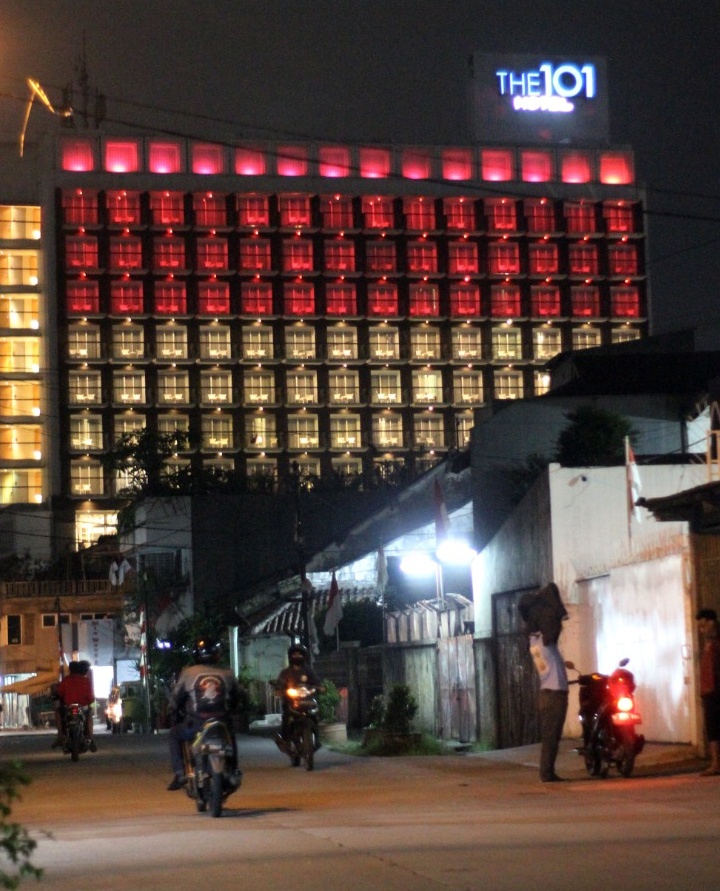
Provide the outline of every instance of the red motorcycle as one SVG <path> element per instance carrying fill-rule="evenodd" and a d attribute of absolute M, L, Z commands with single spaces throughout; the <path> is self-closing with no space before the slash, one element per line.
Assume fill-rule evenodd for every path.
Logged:
<path fill-rule="evenodd" d="M 646 737 L 636 732 L 636 726 L 642 723 L 641 717 L 635 706 L 634 693 L 636 686 L 632 672 L 626 669 L 629 659 L 624 658 L 609 676 L 595 672 L 591 674 L 578 674 L 577 679 L 569 682 L 580 686 L 580 699 L 579 716 L 583 733 L 583 747 L 577 750 L 584 760 L 587 771 L 592 776 L 607 777 L 610 767 L 615 767 L 622 777 L 629 777 L 633 771 L 636 757 L 644 747 Z M 577 671 L 572 662 L 565 662 L 567 668 Z"/>

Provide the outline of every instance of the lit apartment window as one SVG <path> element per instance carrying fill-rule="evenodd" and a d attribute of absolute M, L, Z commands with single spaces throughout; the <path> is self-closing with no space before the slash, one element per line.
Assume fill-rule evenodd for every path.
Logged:
<path fill-rule="evenodd" d="M 521 316 L 521 295 L 519 286 L 511 284 L 503 284 L 491 286 L 491 316 L 498 317 L 512 318 Z"/>
<path fill-rule="evenodd" d="M 125 436 L 129 436 L 144 430 L 146 425 L 144 416 L 130 411 L 114 416 L 114 441 L 116 442 Z"/>
<path fill-rule="evenodd" d="M 316 354 L 315 341 L 315 332 L 314 328 L 306 327 L 292 327 L 286 329 L 285 333 L 286 349 L 285 354 L 287 359 L 310 359 L 315 358 Z"/>
<path fill-rule="evenodd" d="M 434 199 L 425 197 L 405 197 L 403 204 L 407 229 L 424 231 L 436 229 L 436 225 L 435 206 Z"/>
<path fill-rule="evenodd" d="M 32 329 L 37 330 L 39 326 L 39 302 L 37 294 L 22 294 L 0 293 L 0 328 L 13 329 Z"/>
<path fill-rule="evenodd" d="M 111 314 L 123 315 L 140 314 L 144 311 L 143 288 L 142 282 L 138 281 L 124 280 L 111 281 L 110 287 L 111 309 Z"/>
<path fill-rule="evenodd" d="M 28 470 L 9 469 L 0 471 L 0 504 L 38 503 L 43 498 L 43 472 L 39 470 Z"/>
<path fill-rule="evenodd" d="M 531 312 L 534 317 L 542 317 L 559 316 L 561 312 L 561 300 L 559 287 L 555 286 L 541 285 L 531 286 Z"/>
<path fill-rule="evenodd" d="M 360 417 L 353 414 L 332 414 L 330 417 L 330 442 L 331 448 L 355 449 L 360 447 L 361 443 L 361 430 Z"/>
<path fill-rule="evenodd" d="M 474 417 L 472 413 L 470 414 L 457 414 L 455 418 L 456 437 L 455 448 L 463 448 L 469 445 L 471 440 L 471 432 L 474 425 Z"/>
<path fill-rule="evenodd" d="M 42 457 L 41 429 L 40 425 L 20 424 L 16 425 L 0 424 L 0 460 L 5 461 L 39 461 Z"/>
<path fill-rule="evenodd" d="M 368 297 L 368 315 L 379 316 L 394 315 L 398 315 L 398 298 L 397 285 L 390 282 L 370 282 L 367 287 Z"/>
<path fill-rule="evenodd" d="M 426 149 L 421 149 L 409 148 L 401 150 L 401 163 L 402 175 L 409 179 L 427 179 L 431 176 L 432 164 L 432 159 L 431 152 Z"/>
<path fill-rule="evenodd" d="M 533 374 L 533 384 L 534 386 L 533 395 L 540 396 L 550 392 L 551 375 L 546 371 L 536 370 Z"/>
<path fill-rule="evenodd" d="M 394 216 L 393 199 L 389 197 L 376 197 L 364 196 L 362 199 L 362 210 L 364 222 L 364 227 L 368 229 L 390 229 L 394 228 Z"/>
<path fill-rule="evenodd" d="M 552 202 L 546 199 L 525 199 L 524 206 L 525 223 L 528 232 L 535 234 L 541 234 L 556 231 L 557 227 L 555 223 L 554 206 Z"/>
<path fill-rule="evenodd" d="M 451 274 L 473 274 L 479 272 L 478 248 L 477 243 L 464 240 L 449 242 L 448 247 L 448 272 Z"/>
<path fill-rule="evenodd" d="M 183 171 L 185 162 L 183 149 L 179 142 L 170 142 L 151 140 L 148 149 L 148 169 L 153 173 L 169 174 L 174 173 L 179 173 Z"/>
<path fill-rule="evenodd" d="M 453 372 L 453 403 L 463 405 L 481 405 L 483 402 L 483 376 L 481 371 L 469 371 L 463 370 Z"/>
<path fill-rule="evenodd" d="M 232 417 L 228 415 L 212 413 L 214 414 L 202 416 L 202 444 L 204 449 L 212 449 L 217 450 L 229 448 L 233 446 L 233 424 Z"/>
<path fill-rule="evenodd" d="M 89 404 L 96 405 L 102 402 L 101 376 L 99 371 L 80 371 L 78 372 L 71 372 L 68 376 L 68 388 L 69 402 L 72 404 Z"/>
<path fill-rule="evenodd" d="M 197 243 L 197 269 L 201 271 L 220 272 L 229 271 L 228 256 L 228 244 L 227 239 L 220 237 L 209 237 L 207 238 L 198 238 Z"/>
<path fill-rule="evenodd" d="M 88 235 L 78 236 L 67 235 L 65 242 L 65 263 L 67 269 L 78 270 L 97 270 L 99 266 L 97 237 Z M 25 280 L 8 282 L 6 283 L 29 284 L 29 276 L 33 274 L 37 282 L 37 261 L 33 264 L 31 258 L 17 253 L 12 259 L 10 255 L 4 255 L 0 259 L 0 270 L 4 271 L 3 266 L 7 269 L 9 275 L 18 276 Z M 32 265 L 34 269 L 24 275 L 23 270 L 29 269 Z"/>
<path fill-rule="evenodd" d="M 201 392 L 201 403 L 208 405 L 228 404 L 232 401 L 232 375 L 230 371 L 213 370 L 201 372 L 200 380 Z"/>
<path fill-rule="evenodd" d="M 450 283 L 450 307 L 451 315 L 456 316 L 471 316 L 476 317 L 481 314 L 481 298 L 479 286 L 475 284 L 463 282 L 463 283 Z"/>
<path fill-rule="evenodd" d="M 140 152 L 139 140 L 135 139 L 106 139 L 104 147 L 104 170 L 116 173 L 137 172 L 140 168 L 139 156 Z"/>
<path fill-rule="evenodd" d="M 273 311 L 272 286 L 269 282 L 243 282 L 241 286 L 241 310 L 244 315 L 271 315 Z"/>
<path fill-rule="evenodd" d="M 103 448 L 103 435 L 102 418 L 98 415 L 94 415 L 87 412 L 79 415 L 70 415 L 70 448 L 78 450 L 96 450 Z"/>
<path fill-rule="evenodd" d="M 550 274 L 557 273 L 559 269 L 559 260 L 558 247 L 556 243 L 548 242 L 536 242 L 528 245 L 528 256 L 529 270 L 531 274 Z"/>
<path fill-rule="evenodd" d="M 117 371 L 113 373 L 113 403 L 132 404 L 145 403 L 146 399 L 145 390 L 145 377 L 144 372 L 140 371 Z"/>
<path fill-rule="evenodd" d="M 615 317 L 639 317 L 640 313 L 640 297 L 638 289 L 632 286 L 623 286 L 610 288 L 611 308 L 611 314 Z"/>
<path fill-rule="evenodd" d="M 421 369 L 412 371 L 413 402 L 422 403 L 438 403 L 443 401 L 442 376 L 440 370 L 430 369 Z"/>
<path fill-rule="evenodd" d="M 11 416 L 36 417 L 40 416 L 40 387 L 38 382 L 17 380 L 9 381 L 0 380 L 0 415 Z"/>
<path fill-rule="evenodd" d="M 357 314 L 357 301 L 355 284 L 343 282 L 341 283 L 334 283 L 326 285 L 326 315 L 352 316 Z"/>
<path fill-rule="evenodd" d="M 248 484 L 250 488 L 265 492 L 275 490 L 277 486 L 278 474 L 277 463 L 275 460 L 266 458 L 260 458 L 256 459 L 248 459 L 246 463 L 246 471 L 248 479 Z"/>
<path fill-rule="evenodd" d="M 227 226 L 227 208 L 225 194 L 207 193 L 195 193 L 193 196 L 193 208 L 196 226 L 204 228 L 221 228 Z"/>
<path fill-rule="evenodd" d="M 452 332 L 452 359 L 469 360 L 477 360 L 482 358 L 482 341 L 480 328 L 463 327 L 461 328 L 454 328 Z"/>
<path fill-rule="evenodd" d="M 572 350 L 578 350 L 587 349 L 599 346 L 601 342 L 601 335 L 599 330 L 587 327 L 572 330 Z"/>
<path fill-rule="evenodd" d="M 272 358 L 274 354 L 273 343 L 273 330 L 268 326 L 255 325 L 250 327 L 243 327 L 242 333 L 243 357 L 247 359 L 263 359 Z"/>
<path fill-rule="evenodd" d="M 623 327 L 621 328 L 614 328 L 611 333 L 611 343 L 624 343 L 640 339 L 640 334 L 639 330 L 627 327 Z"/>
<path fill-rule="evenodd" d="M 321 176 L 332 177 L 344 177 L 350 175 L 350 152 L 348 148 L 343 146 L 321 146 L 318 151 L 318 155 L 319 171 Z"/>
<path fill-rule="evenodd" d="M 402 401 L 401 380 L 399 371 L 385 369 L 381 370 L 373 370 L 371 373 L 371 402 L 376 405 L 381 405 L 398 404 Z"/>
<path fill-rule="evenodd" d="M 199 350 L 200 358 L 214 360 L 231 358 L 231 338 L 230 329 L 224 325 L 202 326 L 199 331 Z"/>
<path fill-rule="evenodd" d="M 438 286 L 434 284 L 422 283 L 411 283 L 409 287 L 409 314 L 414 317 L 435 316 L 440 316 L 439 290 Z"/>
<path fill-rule="evenodd" d="M 145 353 L 144 336 L 143 328 L 138 326 L 124 325 L 113 326 L 112 335 L 112 342 L 113 358 L 127 361 L 144 357 Z"/>
<path fill-rule="evenodd" d="M 283 269 L 286 271 L 309 271 L 314 268 L 313 249 L 312 241 L 308 239 L 291 238 L 283 241 Z"/>
<path fill-rule="evenodd" d="M 424 326 L 419 328 L 413 328 L 410 333 L 411 358 L 424 360 L 431 359 L 435 360 L 440 358 L 440 333 L 437 328 L 429 326 Z"/>
<path fill-rule="evenodd" d="M 486 181 L 499 182 L 512 180 L 515 175 L 515 168 L 514 151 L 510 149 L 484 149 L 480 151 L 481 158 L 480 163 L 482 179 Z"/>
<path fill-rule="evenodd" d="M 344 369 L 329 372 L 329 402 L 332 404 L 342 404 L 355 403 L 359 402 L 359 380 L 357 371 L 349 371 Z"/>
<path fill-rule="evenodd" d="M 520 272 L 520 265 L 519 246 L 516 242 L 502 241 L 497 242 L 491 242 L 488 246 L 488 268 L 490 273 L 495 274 L 516 274 Z"/>
<path fill-rule="evenodd" d="M 244 271 L 267 271 L 272 269 L 270 240 L 262 238 L 243 239 L 240 243 L 240 268 Z"/>
<path fill-rule="evenodd" d="M 101 352 L 100 329 L 95 325 L 79 325 L 77 326 L 70 326 L 68 330 L 68 338 L 67 353 L 69 358 L 80 359 L 100 358 Z"/>
<path fill-rule="evenodd" d="M 82 548 L 96 543 L 101 536 L 117 534 L 117 513 L 113 511 L 78 511 L 75 515 L 75 539 L 78 546 Z M 70 622 L 70 614 L 61 614 L 60 624 L 66 624 Z M 54 618 L 57 614 L 52 614 Z"/>
<path fill-rule="evenodd" d="M 504 326 L 492 329 L 492 349 L 493 359 L 506 360 L 517 360 L 522 358 L 522 347 L 521 332 L 518 328 L 511 326 Z"/>
<path fill-rule="evenodd" d="M 71 491 L 73 495 L 85 496 L 102 495 L 104 490 L 102 467 L 98 461 L 82 460 L 70 462 Z"/>
<path fill-rule="evenodd" d="M 317 416 L 310 414 L 304 413 L 300 415 L 290 415 L 288 418 L 288 444 L 290 449 L 299 449 L 318 448 L 319 443 L 318 424 L 318 420 Z"/>
<path fill-rule="evenodd" d="M 609 269 L 611 275 L 621 275 L 632 276 L 637 274 L 638 270 L 638 260 L 636 247 L 633 245 L 623 244 L 609 245 L 608 251 Z"/>
<path fill-rule="evenodd" d="M 276 402 L 275 393 L 275 384 L 273 372 L 264 372 L 245 370 L 244 375 L 244 394 L 246 403 L 262 405 Z"/>
<path fill-rule="evenodd" d="M 513 231 L 517 230 L 517 216 L 516 205 L 513 200 L 506 198 L 489 198 L 484 200 L 484 208 L 487 219 L 488 229 L 495 231 Z"/>
<path fill-rule="evenodd" d="M 168 315 L 183 315 L 187 313 L 187 305 L 186 286 L 184 282 L 174 281 L 166 281 L 164 282 L 156 282 L 154 288 L 155 292 L 154 311 L 157 314 Z"/>
<path fill-rule="evenodd" d="M 40 371 L 39 358 L 39 339 L 35 337 L 13 337 L 9 338 L 0 338 L 0 372 L 11 373 L 29 373 L 36 374 Z"/>
<path fill-rule="evenodd" d="M 110 191 L 106 193 L 106 202 L 108 221 L 110 225 L 132 226 L 141 224 L 141 211 L 140 196 L 138 192 L 122 191 Z"/>
<path fill-rule="evenodd" d="M 466 148 L 448 148 L 441 149 L 441 155 L 442 175 L 444 179 L 453 181 L 462 180 L 470 180 L 473 176 L 473 150 Z"/>
<path fill-rule="evenodd" d="M 189 417 L 186 415 L 174 411 L 168 414 L 159 414 L 157 421 L 159 434 L 172 434 L 176 432 L 181 432 L 187 434 L 189 430 Z"/>
<path fill-rule="evenodd" d="M 289 315 L 313 315 L 315 312 L 315 305 L 314 284 L 307 282 L 297 282 L 284 284 L 284 301 L 285 313 Z"/>
<path fill-rule="evenodd" d="M 560 330 L 547 326 L 533 329 L 533 355 L 536 360 L 548 360 L 562 351 L 562 339 Z"/>
<path fill-rule="evenodd" d="M 278 200 L 281 226 L 309 226 L 312 220 L 310 195 L 280 195 Z"/>
<path fill-rule="evenodd" d="M 171 236 L 159 236 L 154 239 L 153 244 L 153 266 L 155 269 L 175 271 L 183 270 L 187 268 L 185 248 L 185 242 L 181 237 Z"/>
<path fill-rule="evenodd" d="M 596 317 L 600 315 L 600 298 L 598 286 L 576 286 L 571 288 L 571 295 L 572 315 L 582 317 Z"/>
<path fill-rule="evenodd" d="M 61 200 L 62 204 L 63 220 L 65 224 L 88 225 L 95 225 L 99 221 L 97 192 L 93 190 L 76 189 L 63 190 Z"/>
<path fill-rule="evenodd" d="M 391 165 L 391 158 L 390 151 L 386 149 L 364 147 L 360 147 L 359 152 L 360 172 L 360 176 L 364 178 L 385 178 L 390 175 Z"/>
<path fill-rule="evenodd" d="M 415 272 L 430 273 L 437 272 L 438 267 L 437 252 L 437 245 L 433 242 L 424 240 L 420 241 L 412 241 L 407 244 L 407 268 L 409 272 Z"/>
<path fill-rule="evenodd" d="M 230 291 L 228 282 L 206 281 L 200 281 L 198 284 L 198 312 L 202 315 L 228 315 L 230 312 Z"/>
<path fill-rule="evenodd" d="M 564 211 L 566 223 L 566 229 L 568 233 L 577 234 L 587 234 L 597 232 L 597 227 L 594 204 L 578 202 L 565 202 L 564 207 Z"/>
<path fill-rule="evenodd" d="M 289 371 L 287 375 L 287 402 L 293 404 L 314 404 L 318 402 L 317 387 L 317 374 L 313 371 Z"/>
<path fill-rule="evenodd" d="M 366 242 L 366 268 L 368 272 L 373 272 L 382 273 L 393 272 L 397 270 L 396 246 L 393 241 L 382 240 L 382 241 Z"/>
<path fill-rule="evenodd" d="M 560 152 L 560 171 L 562 183 L 586 183 L 590 182 L 594 175 L 594 171 L 595 163 L 593 154 L 587 151 L 565 150 Z"/>
<path fill-rule="evenodd" d="M 399 359 L 399 332 L 397 328 L 386 326 L 369 329 L 369 342 L 370 358 L 383 360 L 392 359 Z"/>
<path fill-rule="evenodd" d="M 360 458 L 352 458 L 345 455 L 341 457 L 332 457 L 331 464 L 333 473 L 342 480 L 346 480 L 349 484 L 362 474 L 362 462 Z"/>
<path fill-rule="evenodd" d="M 166 360 L 187 359 L 188 353 L 187 328 L 172 325 L 159 327 L 156 332 L 156 358 Z"/>
<path fill-rule="evenodd" d="M 403 446 L 403 429 L 402 416 L 398 414 L 394 414 L 388 411 L 373 416 L 372 425 L 373 444 L 378 448 L 398 448 Z"/>
<path fill-rule="evenodd" d="M 443 417 L 436 415 L 416 415 L 414 419 L 414 441 L 416 447 L 423 447 L 432 449 L 437 448 L 443 448 L 445 445 L 445 441 L 443 425 Z"/>
<path fill-rule="evenodd" d="M 328 328 L 327 333 L 327 355 L 329 359 L 336 360 L 341 360 L 356 359 L 358 356 L 358 350 L 357 331 L 354 327 L 344 326 Z"/>
<path fill-rule="evenodd" d="M 524 395 L 523 375 L 521 370 L 513 369 L 497 369 L 494 373 L 494 395 L 496 399 L 522 399 Z"/>
<path fill-rule="evenodd" d="M 156 225 L 171 226 L 184 225 L 185 221 L 184 196 L 179 192 L 151 192 L 150 197 L 150 204 L 152 223 Z"/>
<path fill-rule="evenodd" d="M 324 244 L 325 268 L 327 271 L 340 273 L 355 271 L 355 246 L 353 241 L 346 239 L 336 239 L 334 240 L 326 240 Z"/>
<path fill-rule="evenodd" d="M 139 237 L 127 234 L 122 236 L 112 236 L 109 241 L 109 267 L 111 271 L 122 271 L 137 270 L 143 268 L 142 243 Z"/>
<path fill-rule="evenodd" d="M 574 275 L 598 275 L 598 250 L 595 244 L 580 243 L 569 245 L 568 252 L 570 273 Z"/>
<path fill-rule="evenodd" d="M 97 281 L 70 281 L 66 283 L 66 310 L 69 315 L 75 315 L 87 313 L 98 313 L 100 304 L 99 297 L 99 285 Z"/>
<path fill-rule="evenodd" d="M 476 229 L 475 216 L 475 208 L 473 199 L 461 197 L 443 199 L 443 207 L 447 229 L 458 231 L 472 231 Z"/>
<path fill-rule="evenodd" d="M 247 227 L 265 227 L 269 225 L 270 220 L 268 196 L 248 194 L 250 195 L 237 195 L 237 202 L 238 222 L 240 226 Z"/>
<path fill-rule="evenodd" d="M 261 450 L 272 448 L 277 448 L 276 422 L 275 417 L 267 412 L 262 413 L 247 415 L 245 419 L 246 438 L 245 445 L 246 448 Z"/>
<path fill-rule="evenodd" d="M 158 372 L 158 404 L 163 405 L 169 405 L 184 404 L 190 402 L 190 395 L 189 376 L 186 371 L 166 370 L 162 370 Z"/>
<path fill-rule="evenodd" d="M 341 230 L 353 228 L 354 223 L 352 198 L 343 196 L 333 196 L 321 198 L 321 210 L 323 222 L 323 226 L 327 229 L 337 229 Z"/>
<path fill-rule="evenodd" d="M 277 173 L 282 176 L 306 176 L 308 171 L 308 148 L 304 145 L 286 145 L 277 147 L 275 156 Z"/>
<path fill-rule="evenodd" d="M 605 202 L 603 205 L 603 214 L 606 228 L 609 233 L 630 233 L 636 231 L 635 226 L 633 207 L 622 202 Z"/>

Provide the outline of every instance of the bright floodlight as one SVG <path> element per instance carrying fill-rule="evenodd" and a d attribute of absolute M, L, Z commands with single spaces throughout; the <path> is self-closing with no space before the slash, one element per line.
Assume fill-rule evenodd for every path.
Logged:
<path fill-rule="evenodd" d="M 400 569 L 404 574 L 415 577 L 429 577 L 435 574 L 437 570 L 437 565 L 427 552 L 415 552 L 404 556 L 400 562 Z"/>
<path fill-rule="evenodd" d="M 477 553 L 465 540 L 447 539 L 438 544 L 437 555 L 438 559 L 441 563 L 458 566 L 466 566 L 470 564 L 477 555 Z"/>

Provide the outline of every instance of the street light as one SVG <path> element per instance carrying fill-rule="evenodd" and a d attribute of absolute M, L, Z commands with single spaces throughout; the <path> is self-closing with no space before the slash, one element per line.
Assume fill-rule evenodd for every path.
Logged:
<path fill-rule="evenodd" d="M 468 542 L 462 539 L 447 538 L 439 542 L 435 551 L 419 551 L 408 554 L 400 560 L 400 571 L 411 577 L 418 578 L 429 578 L 434 575 L 436 582 L 436 595 L 438 600 L 444 601 L 443 567 L 469 567 L 472 562 L 477 555 L 477 551 L 470 546 Z"/>

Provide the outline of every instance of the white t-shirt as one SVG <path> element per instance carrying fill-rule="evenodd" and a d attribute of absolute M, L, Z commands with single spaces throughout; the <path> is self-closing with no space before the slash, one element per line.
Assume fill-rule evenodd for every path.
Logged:
<path fill-rule="evenodd" d="M 562 658 L 556 645 L 545 645 L 541 633 L 534 633 L 529 636 L 530 652 L 540 679 L 540 689 L 547 690 L 568 691 L 568 685 L 567 672 Z"/>

